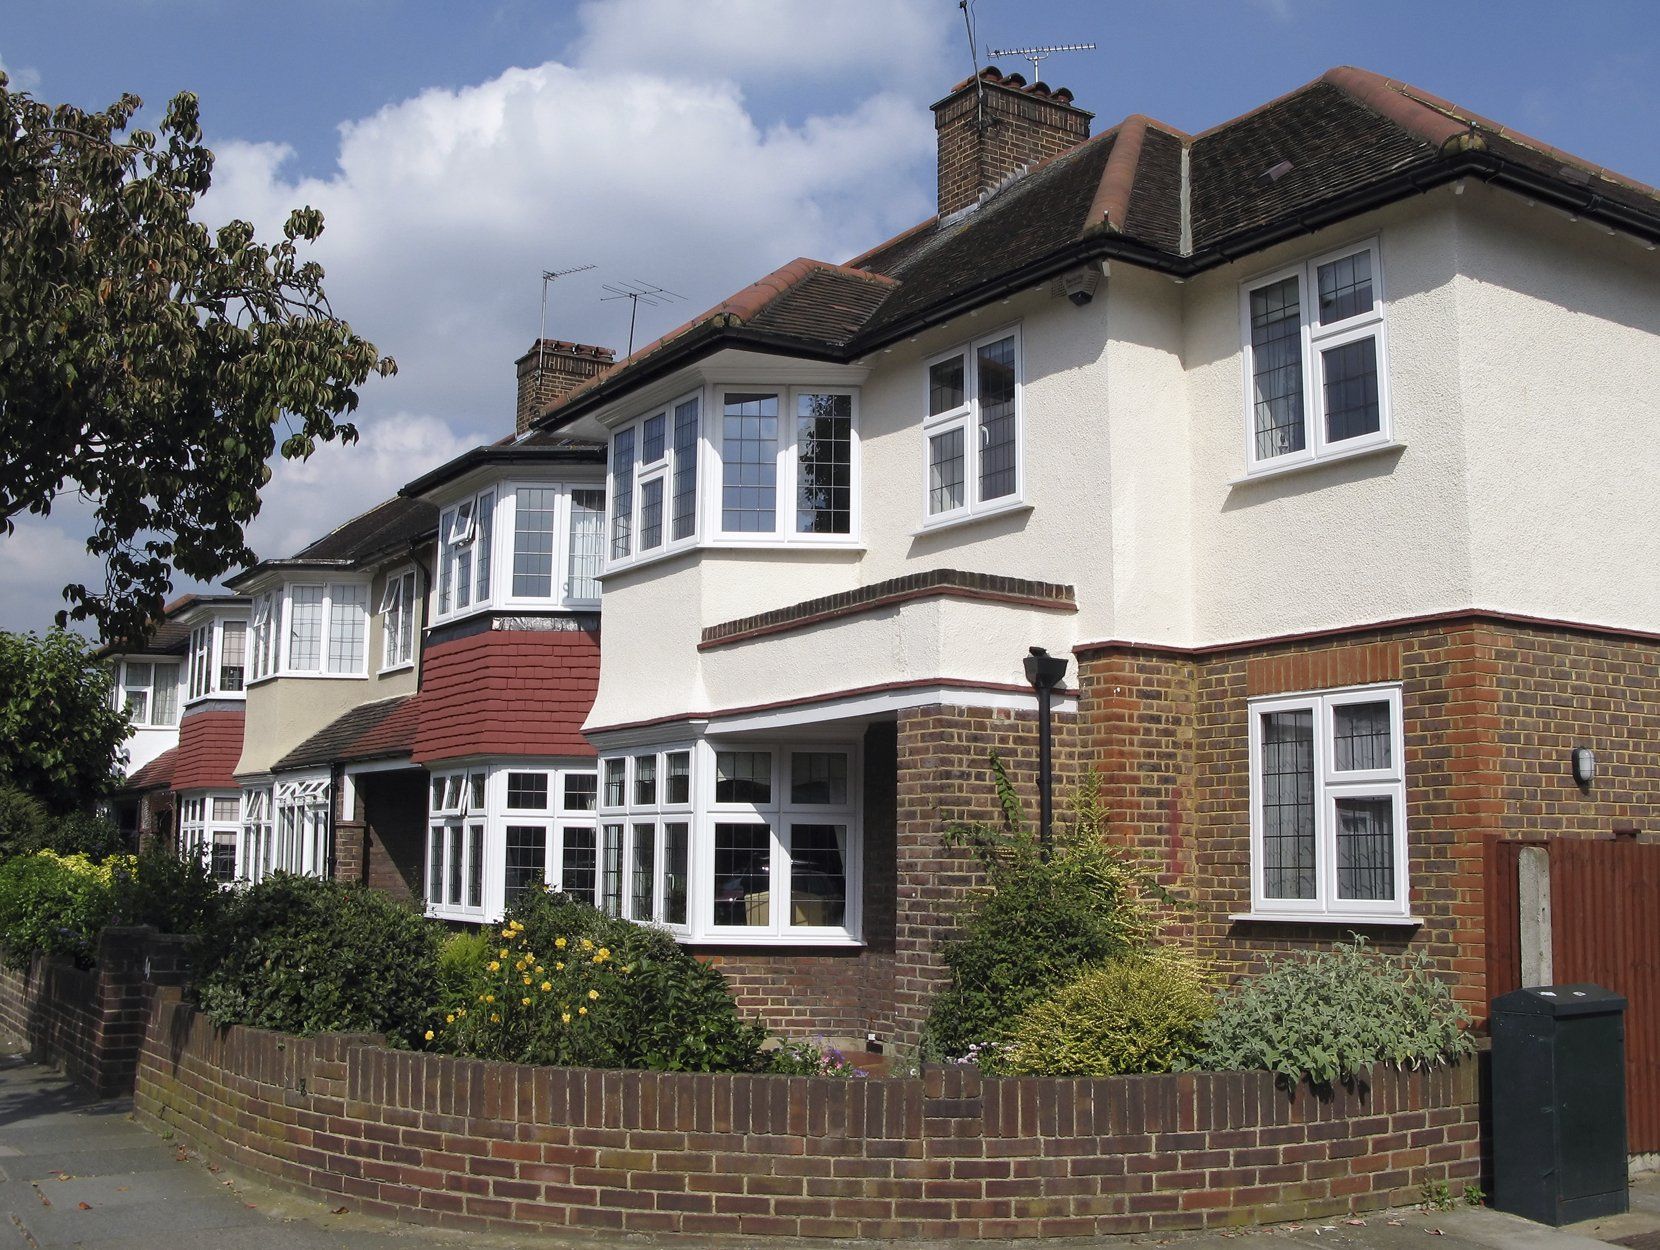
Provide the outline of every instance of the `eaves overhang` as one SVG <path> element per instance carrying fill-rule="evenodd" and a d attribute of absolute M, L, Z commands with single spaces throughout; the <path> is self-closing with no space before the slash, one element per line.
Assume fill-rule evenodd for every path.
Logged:
<path fill-rule="evenodd" d="M 520 466 L 569 464 L 604 466 L 606 453 L 603 448 L 537 447 L 494 444 L 473 449 L 404 485 L 399 491 L 399 496 L 411 498 L 424 497 L 476 470 L 499 466 Z"/>

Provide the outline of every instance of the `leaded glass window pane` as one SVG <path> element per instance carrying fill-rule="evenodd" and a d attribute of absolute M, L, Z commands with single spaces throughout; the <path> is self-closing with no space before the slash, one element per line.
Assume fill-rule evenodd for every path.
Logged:
<path fill-rule="evenodd" d="M 1392 742 L 1390 720 L 1390 705 L 1386 700 L 1373 703 L 1338 703 L 1332 707 L 1333 770 L 1340 771 L 1386 770 L 1392 767 Z"/>
<path fill-rule="evenodd" d="M 510 908 L 521 894 L 541 889 L 546 879 L 546 830 L 540 826 L 508 825 L 505 830 L 504 903 Z"/>
<path fill-rule="evenodd" d="M 676 822 L 664 825 L 664 881 L 663 922 L 672 925 L 685 925 L 688 918 L 688 888 L 689 824 Z"/>
<path fill-rule="evenodd" d="M 1294 276 L 1250 292 L 1255 452 L 1260 460 L 1304 450 L 1306 443 L 1303 407 L 1302 335 L 1298 279 Z"/>
<path fill-rule="evenodd" d="M 656 549 L 662 543 L 662 526 L 664 478 L 658 477 L 641 484 L 640 523 L 640 551 Z"/>
<path fill-rule="evenodd" d="M 478 908 L 482 906 L 482 890 L 485 829 L 482 824 L 469 825 L 469 844 L 468 853 L 469 865 L 467 899 L 467 907 Z"/>
<path fill-rule="evenodd" d="M 244 687 L 247 625 L 241 621 L 226 621 L 222 628 L 220 652 L 219 689 L 226 691 L 241 691 Z"/>
<path fill-rule="evenodd" d="M 779 408 L 777 394 L 732 393 L 726 396 L 723 419 L 722 460 L 722 528 L 727 532 L 770 532 L 776 530 L 776 488 Z"/>
<path fill-rule="evenodd" d="M 611 559 L 625 559 L 632 551 L 634 456 L 634 430 L 628 429 L 616 434 L 613 440 L 611 473 L 612 481 Z"/>
<path fill-rule="evenodd" d="M 719 751 L 716 756 L 715 802 L 720 803 L 739 803 L 765 805 L 771 803 L 771 756 L 769 752 L 747 752 Z"/>
<path fill-rule="evenodd" d="M 324 590 L 322 586 L 296 585 L 290 590 L 288 668 L 298 671 L 318 671 L 321 666 L 321 656 Z"/>
<path fill-rule="evenodd" d="M 595 829 L 590 828 L 566 828 L 563 833 L 563 855 L 561 871 L 561 891 L 579 898 L 590 905 L 594 904 L 597 879 L 597 854 Z"/>
<path fill-rule="evenodd" d="M 791 802 L 796 804 L 830 806 L 845 806 L 848 800 L 847 755 L 841 752 L 792 752 Z"/>
<path fill-rule="evenodd" d="M 1388 901 L 1395 897 L 1395 871 L 1394 802 L 1388 797 L 1347 797 L 1336 799 L 1338 895 L 1343 900 Z"/>
<path fill-rule="evenodd" d="M 1322 351 L 1322 360 L 1327 442 L 1336 442 L 1375 433 L 1381 428 L 1381 415 L 1375 338 L 1367 337 Z"/>
<path fill-rule="evenodd" d="M 845 923 L 847 882 L 846 877 L 847 826 L 840 824 L 793 824 L 790 831 L 791 851 L 791 925 L 840 927 Z"/>
<path fill-rule="evenodd" d="M 494 491 L 480 495 L 478 502 L 478 517 L 477 538 L 475 543 L 477 568 L 475 600 L 483 601 L 490 597 L 494 507 Z"/>
<path fill-rule="evenodd" d="M 1319 315 L 1321 324 L 1330 324 L 1371 311 L 1374 305 L 1370 251 L 1362 251 L 1350 256 L 1318 266 Z"/>
<path fill-rule="evenodd" d="M 364 671 L 366 647 L 368 587 L 363 585 L 341 584 L 330 587 L 328 672 L 339 674 L 358 673 Z"/>
<path fill-rule="evenodd" d="M 935 415 L 961 407 L 965 401 L 965 364 L 963 356 L 959 355 L 933 364 L 929 370 L 929 415 Z"/>
<path fill-rule="evenodd" d="M 568 598 L 578 600 L 597 600 L 600 596 L 600 587 L 597 578 L 602 562 L 605 499 L 603 490 L 572 490 L 571 495 L 569 549 L 569 566 L 565 593 Z"/>
<path fill-rule="evenodd" d="M 547 809 L 549 797 L 549 778 L 545 773 L 509 772 L 507 778 L 507 807 L 511 809 L 542 811 Z"/>
<path fill-rule="evenodd" d="M 1264 896 L 1275 899 L 1314 899 L 1315 893 L 1314 715 L 1307 709 L 1261 714 L 1262 835 L 1264 855 Z"/>
<path fill-rule="evenodd" d="M 662 459 L 665 446 L 666 414 L 658 414 L 649 418 L 643 423 L 641 443 L 641 465 L 653 464 Z"/>
<path fill-rule="evenodd" d="M 980 347 L 977 352 L 980 454 L 979 471 L 979 498 L 983 501 L 1014 495 L 1017 485 L 1017 437 L 1015 407 L 1015 341 L 1011 337 Z"/>
<path fill-rule="evenodd" d="M 691 777 L 690 772 L 690 753 L 683 751 L 667 753 L 665 759 L 666 769 L 664 803 L 674 805 L 690 804 Z"/>
<path fill-rule="evenodd" d="M 695 398 L 676 406 L 673 441 L 675 454 L 672 511 L 672 535 L 675 541 L 689 537 L 695 532 L 698 451 L 699 405 Z"/>
<path fill-rule="evenodd" d="M 626 797 L 626 760 L 619 758 L 605 760 L 603 767 L 605 780 L 604 789 L 604 804 L 608 807 L 620 807 L 624 805 Z"/>
<path fill-rule="evenodd" d="M 797 397 L 797 455 L 798 465 L 796 528 L 799 533 L 845 534 L 851 533 L 852 397 L 840 394 L 804 394 Z"/>
<path fill-rule="evenodd" d="M 524 598 L 549 598 L 553 592 L 557 491 L 550 488 L 519 488 L 516 492 L 512 589 L 514 596 Z"/>
<path fill-rule="evenodd" d="M 603 827 L 603 877 L 599 907 L 608 915 L 617 916 L 621 915 L 623 880 L 623 867 L 622 852 L 623 826 L 619 824 L 608 824 Z"/>
<path fill-rule="evenodd" d="M 634 824 L 633 829 L 632 862 L 630 900 L 630 919 L 646 922 L 654 919 L 654 911 L 656 830 L 653 824 Z"/>
<path fill-rule="evenodd" d="M 597 791 L 597 777 L 592 774 L 566 774 L 563 781 L 564 788 L 562 805 L 564 811 L 592 811 L 595 807 Z"/>
<path fill-rule="evenodd" d="M 964 430 L 960 425 L 929 437 L 929 514 L 933 515 L 955 510 L 963 506 L 965 471 L 964 446 Z"/>
<path fill-rule="evenodd" d="M 657 776 L 657 758 L 653 753 L 634 757 L 634 804 L 649 806 L 656 804 Z"/>
<path fill-rule="evenodd" d="M 714 924 L 726 926 L 762 927 L 770 924 L 770 875 L 771 831 L 765 824 L 717 823 L 714 828 L 713 847 Z"/>

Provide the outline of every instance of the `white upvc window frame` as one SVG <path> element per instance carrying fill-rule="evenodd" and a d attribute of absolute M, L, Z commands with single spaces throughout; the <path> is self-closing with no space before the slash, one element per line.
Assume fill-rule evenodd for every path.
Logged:
<path fill-rule="evenodd" d="M 461 618 L 491 605 L 500 570 L 494 556 L 496 511 L 501 495 L 500 485 L 492 482 L 441 508 L 432 595 L 433 605 L 432 620 L 439 621 Z M 481 548 L 488 566 L 483 594 L 479 593 L 479 559 Z M 458 603 L 457 589 L 465 581 L 466 603 Z M 490 524 L 485 526 L 482 515 L 490 513 Z M 461 577 L 463 557 L 466 571 L 465 579 Z"/>
<path fill-rule="evenodd" d="M 285 595 L 279 587 L 254 596 L 251 604 L 249 631 L 249 685 L 279 674 L 283 640 Z"/>
<path fill-rule="evenodd" d="M 332 779 L 327 769 L 281 777 L 274 782 L 271 807 L 273 839 L 270 870 L 312 877 L 328 876 L 333 792 Z"/>
<path fill-rule="evenodd" d="M 574 573 L 571 546 L 574 505 L 573 494 L 578 491 L 602 492 L 601 483 L 591 481 L 515 479 L 497 483 L 497 513 L 493 526 L 498 550 L 492 565 L 500 574 L 493 582 L 493 598 L 473 605 L 472 612 L 483 606 L 532 609 L 594 610 L 600 605 L 597 597 L 579 597 L 566 594 Z M 555 493 L 552 561 L 549 596 L 519 595 L 515 589 L 514 563 L 518 528 L 518 492 L 522 490 L 545 490 Z M 592 569 L 595 579 L 603 570 L 603 546 L 600 563 Z"/>
<path fill-rule="evenodd" d="M 625 567 L 698 546 L 706 530 L 702 509 L 709 492 L 710 430 L 705 392 L 701 388 L 679 395 L 613 428 L 609 436 L 605 483 L 605 513 L 601 572 Z M 682 454 L 676 443 L 676 423 L 679 412 L 687 405 L 695 405 L 696 436 L 691 445 L 693 494 L 690 533 L 676 537 L 674 531 L 675 488 L 680 476 Z M 658 484 L 662 495 L 659 540 L 649 548 L 641 548 L 643 499 L 648 484 Z M 620 440 L 630 440 L 632 459 L 628 476 L 629 506 L 627 519 L 619 516 L 618 500 L 617 447 Z M 656 418 L 664 422 L 664 447 L 662 456 L 646 464 L 642 460 L 647 425 Z M 627 520 L 628 534 L 626 553 L 618 555 L 615 548 L 619 520 Z"/>
<path fill-rule="evenodd" d="M 1246 477 L 1267 476 L 1315 463 L 1332 461 L 1396 445 L 1390 400 L 1386 286 L 1380 236 L 1371 236 L 1250 278 L 1240 283 L 1239 299 L 1243 370 L 1243 424 Z M 1255 363 L 1252 339 L 1251 294 L 1291 278 L 1298 280 L 1304 440 L 1302 449 L 1264 457 L 1258 454 L 1255 421 Z M 1378 431 L 1333 441 L 1328 437 L 1324 379 L 1325 352 L 1367 338 L 1375 340 L 1379 417 Z M 1318 275 L 1321 267 L 1365 252 L 1370 255 L 1373 302 L 1371 309 L 1330 324 L 1322 324 L 1319 318 Z"/>
<path fill-rule="evenodd" d="M 241 700 L 245 698 L 248 669 L 246 648 L 240 686 L 227 687 L 222 685 L 225 674 L 222 662 L 224 629 L 227 624 L 241 624 L 246 632 L 246 619 L 240 616 L 216 616 L 195 626 L 190 633 L 182 676 L 185 685 L 180 706 L 186 706 L 205 699 L 222 699 Z M 245 649 L 252 639 L 245 633 Z"/>
<path fill-rule="evenodd" d="M 539 829 L 543 838 L 543 887 L 566 890 L 566 848 L 572 836 L 586 832 L 594 847 L 596 888 L 602 872 L 596 814 L 592 808 L 574 807 L 573 777 L 594 777 L 593 760 L 498 759 L 460 763 L 433 769 L 429 775 L 425 850 L 424 905 L 428 917 L 475 923 L 498 922 L 509 904 L 506 894 L 508 827 Z M 546 781 L 547 803 L 541 807 L 510 806 L 510 775 L 530 774 Z M 579 896 L 594 904 L 594 886 Z"/>
<path fill-rule="evenodd" d="M 720 418 L 718 426 L 710 426 L 709 445 L 708 529 L 712 545 L 724 547 L 751 547 L 804 546 L 838 548 L 859 547 L 861 531 L 860 501 L 861 485 L 860 387 L 831 385 L 822 386 L 736 383 L 714 386 L 714 402 L 709 406 Z M 724 528 L 725 409 L 728 394 L 772 394 L 778 396 L 780 412 L 775 464 L 774 527 L 771 531 L 729 531 Z M 848 396 L 850 404 L 849 528 L 847 534 L 797 532 L 800 452 L 798 404 L 801 397 L 811 395 Z"/>
<path fill-rule="evenodd" d="M 561 476 L 548 478 L 524 477 L 505 478 L 480 487 L 441 507 L 437 561 L 428 588 L 429 622 L 436 624 L 462 619 L 487 610 L 592 611 L 599 607 L 599 597 L 567 594 L 575 569 L 571 547 L 574 492 L 591 492 L 604 497 L 601 542 L 609 542 L 609 496 L 606 484 L 596 480 Z M 549 595 L 523 595 L 516 593 L 514 571 L 519 491 L 542 490 L 554 492 L 553 551 Z M 463 554 L 469 557 L 469 601 L 463 606 L 454 606 L 455 588 Z M 481 553 L 489 560 L 489 572 L 485 595 L 478 595 L 478 566 Z M 605 569 L 603 544 L 600 559 L 591 572 L 596 582 Z M 451 606 L 445 607 L 446 587 Z"/>
<path fill-rule="evenodd" d="M 268 783 L 244 788 L 242 792 L 241 819 L 241 833 L 238 846 L 238 879 L 256 884 L 274 869 L 274 786 Z"/>
<path fill-rule="evenodd" d="M 224 888 L 234 884 L 241 876 L 240 852 L 241 840 L 241 797 L 239 791 L 213 791 L 209 790 L 181 795 L 179 800 L 181 857 L 185 859 L 196 858 L 212 875 L 214 867 L 214 849 L 220 834 L 227 838 L 232 849 L 231 876 L 214 875 L 214 880 Z M 220 801 L 230 804 L 237 813 L 236 818 L 220 817 L 215 810 Z"/>
<path fill-rule="evenodd" d="M 416 621 L 420 599 L 418 575 L 413 565 L 405 565 L 387 574 L 376 615 L 380 618 L 382 643 L 381 664 L 377 672 L 382 675 L 414 667 L 417 634 Z"/>
<path fill-rule="evenodd" d="M 366 679 L 368 675 L 371 606 L 369 595 L 371 587 L 369 577 L 332 577 L 324 581 L 301 579 L 285 584 L 281 594 L 283 625 L 280 650 L 281 664 L 275 675 L 316 679 Z M 362 591 L 363 610 L 359 650 L 362 657 L 359 668 L 351 671 L 330 671 L 330 646 L 337 590 L 348 587 Z M 293 655 L 294 591 L 302 589 L 321 590 L 318 650 L 318 668 L 300 668 L 295 664 Z"/>
<path fill-rule="evenodd" d="M 922 445 L 921 488 L 921 530 L 939 529 L 1025 507 L 1026 496 L 1024 408 L 1024 359 L 1022 326 L 1018 321 L 928 357 L 923 363 L 921 378 Z M 982 438 L 979 375 L 976 365 L 980 349 L 1013 338 L 1015 366 L 1015 491 L 988 500 L 980 498 Z M 956 507 L 932 511 L 933 440 L 955 430 L 962 431 L 964 465 L 963 502 Z M 964 367 L 964 398 L 961 404 L 931 415 L 931 375 L 935 366 L 960 357 Z"/>
<path fill-rule="evenodd" d="M 1251 915 L 1239 918 L 1340 923 L 1411 923 L 1411 867 L 1408 850 L 1402 687 L 1395 683 L 1271 695 L 1247 701 L 1251 853 Z M 1315 896 L 1310 899 L 1269 898 L 1266 887 L 1262 717 L 1266 714 L 1304 710 L 1312 712 Z M 1395 897 L 1385 900 L 1342 899 L 1338 896 L 1337 803 L 1342 798 L 1385 799 L 1391 801 Z M 1387 769 L 1337 770 L 1333 758 L 1333 710 L 1344 705 L 1388 703 L 1390 722 L 1390 765 Z"/>
<path fill-rule="evenodd" d="M 862 941 L 863 849 L 863 761 L 860 741 L 804 739 L 754 741 L 738 738 L 679 741 L 604 753 L 600 765 L 598 818 L 601 835 L 601 907 L 628 919 L 665 928 L 682 941 L 706 945 L 745 946 L 853 946 Z M 768 920 L 763 925 L 717 923 L 715 837 L 717 825 L 753 825 L 767 828 Z M 841 852 L 844 887 L 843 920 L 839 925 L 798 924 L 794 922 L 792 895 L 794 871 L 791 838 L 795 824 L 840 824 L 847 830 Z M 846 757 L 847 803 L 833 805 L 797 804 L 791 799 L 792 756 L 796 753 L 834 753 Z M 771 801 L 765 804 L 716 802 L 717 756 L 729 751 L 767 755 Z M 686 878 L 690 895 L 686 923 L 668 923 L 665 914 L 667 825 L 688 823 Z M 648 830 L 654 841 L 653 915 L 638 914 L 633 870 L 641 835 Z M 669 757 L 689 754 L 689 802 L 669 802 Z M 604 864 L 610 851 L 622 868 L 620 897 L 605 898 Z M 641 791 L 641 763 L 650 759 L 656 772 L 656 798 L 649 802 Z M 617 765 L 623 770 L 623 803 L 614 802 L 606 783 Z"/>
<path fill-rule="evenodd" d="M 183 693 L 182 682 L 184 667 L 178 660 L 130 658 L 121 661 L 113 694 L 113 705 L 117 710 L 127 711 L 133 693 L 143 693 L 145 709 L 143 718 L 133 717 L 130 723 L 134 729 L 172 729 L 179 725 Z M 172 688 L 172 719 L 158 720 L 155 714 L 157 692 L 168 686 Z M 135 681 L 132 670 L 136 665 L 150 669 L 148 679 L 142 682 Z"/>

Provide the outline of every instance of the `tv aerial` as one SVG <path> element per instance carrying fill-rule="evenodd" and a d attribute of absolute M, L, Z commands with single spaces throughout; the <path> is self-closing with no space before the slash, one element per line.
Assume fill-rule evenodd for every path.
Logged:
<path fill-rule="evenodd" d="M 1052 55 L 1058 53 L 1096 50 L 1097 45 L 1093 42 L 1052 45 L 1046 45 L 1018 48 L 993 49 L 988 46 L 985 51 L 988 59 L 1011 56 L 1017 56 L 1030 61 L 1032 66 L 1032 78 L 1034 82 L 1038 80 L 1040 62 Z"/>
<path fill-rule="evenodd" d="M 541 315 L 537 346 L 537 366 L 539 375 L 542 370 L 544 353 L 543 344 L 546 334 L 546 318 L 549 294 L 549 288 L 559 279 L 566 276 L 595 269 L 596 264 L 586 264 L 557 271 L 541 270 L 542 287 L 541 296 Z"/>
<path fill-rule="evenodd" d="M 681 300 L 685 297 L 656 285 L 638 281 L 626 281 L 615 284 L 607 283 L 601 285 L 609 294 L 601 297 L 601 302 L 628 299 L 631 304 L 629 338 L 627 355 L 632 355 L 638 307 L 643 302 L 649 307 L 655 307 Z"/>

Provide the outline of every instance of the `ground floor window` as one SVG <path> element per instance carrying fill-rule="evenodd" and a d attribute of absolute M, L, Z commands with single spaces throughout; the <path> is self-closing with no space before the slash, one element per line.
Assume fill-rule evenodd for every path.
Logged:
<path fill-rule="evenodd" d="M 180 806 L 181 851 L 187 857 L 200 859 L 214 880 L 224 883 L 236 881 L 238 874 L 237 852 L 240 829 L 240 795 L 233 793 L 196 793 L 182 798 Z"/>
<path fill-rule="evenodd" d="M 602 760 L 599 823 L 602 865 L 598 904 L 606 911 L 636 921 L 660 924 L 691 940 L 743 944 L 842 942 L 859 940 L 861 759 L 855 743 L 705 741 L 613 754 Z"/>
<path fill-rule="evenodd" d="M 498 919 L 526 890 L 554 888 L 595 903 L 599 901 L 602 868 L 594 814 L 598 782 L 592 761 L 505 761 L 431 773 L 426 862 L 427 913 L 449 919 L 481 921 Z"/>
<path fill-rule="evenodd" d="M 261 881 L 273 868 L 273 787 L 267 786 L 243 790 L 242 804 L 242 828 L 239 877 L 252 882 Z"/>
<path fill-rule="evenodd" d="M 1398 686 L 1374 686 L 1256 699 L 1250 703 L 1249 752 L 1250 757 L 1253 912 L 1339 919 L 1369 916 L 1407 916 L 1409 904 L 1406 838 L 1401 690 Z"/>

